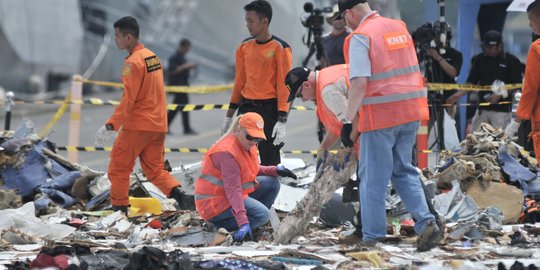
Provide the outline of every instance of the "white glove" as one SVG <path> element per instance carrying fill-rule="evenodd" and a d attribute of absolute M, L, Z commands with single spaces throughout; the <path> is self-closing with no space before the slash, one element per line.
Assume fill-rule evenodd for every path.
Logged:
<path fill-rule="evenodd" d="M 512 137 L 518 130 L 520 126 L 520 122 L 517 122 L 513 119 L 512 119 L 510 124 L 506 127 L 504 132 L 507 137 Z"/>
<path fill-rule="evenodd" d="M 222 124 L 221 131 L 221 135 L 225 134 L 228 130 L 230 126 L 232 121 L 232 117 L 225 117 L 225 118 Z"/>
<path fill-rule="evenodd" d="M 508 92 L 506 89 L 504 81 L 496 80 L 492 83 L 491 90 L 494 94 L 502 96 L 503 98 L 507 98 L 508 96 Z"/>
<path fill-rule="evenodd" d="M 116 131 L 111 130 L 107 130 L 105 126 L 103 126 L 99 128 L 95 135 L 95 145 L 98 146 L 104 146 L 106 143 L 109 137 L 116 133 Z"/>
<path fill-rule="evenodd" d="M 272 138 L 273 136 L 274 140 L 273 144 L 277 146 L 283 142 L 284 142 L 286 131 L 285 123 L 281 122 L 278 121 L 275 125 L 272 134 Z"/>

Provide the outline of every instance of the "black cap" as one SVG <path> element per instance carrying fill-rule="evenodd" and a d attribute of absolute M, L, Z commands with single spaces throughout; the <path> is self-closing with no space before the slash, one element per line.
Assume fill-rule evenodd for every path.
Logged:
<path fill-rule="evenodd" d="M 339 13 L 337 17 L 334 19 L 342 19 L 341 16 L 341 15 L 345 10 L 350 9 L 357 5 L 358 4 L 367 2 L 367 0 L 339 0 L 338 5 L 339 9 Z"/>
<path fill-rule="evenodd" d="M 486 32 L 483 37 L 483 45 L 486 46 L 491 46 L 498 45 L 502 43 L 502 35 L 498 31 L 492 30 L 487 32 Z"/>
<path fill-rule="evenodd" d="M 309 75 L 311 71 L 309 69 L 301 67 L 296 67 L 288 72 L 285 79 L 285 83 L 288 88 L 289 88 L 290 92 L 288 100 L 288 102 L 292 101 L 296 96 L 298 90 L 302 85 L 303 82 L 307 80 Z"/>

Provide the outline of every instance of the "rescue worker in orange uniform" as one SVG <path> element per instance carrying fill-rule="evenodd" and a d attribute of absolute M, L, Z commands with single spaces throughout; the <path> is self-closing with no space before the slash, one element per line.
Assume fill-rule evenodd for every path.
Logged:
<path fill-rule="evenodd" d="M 522 119 L 531 121 L 532 127 L 531 135 L 533 140 L 535 155 L 540 164 L 540 76 L 537 75 L 540 73 L 540 39 L 538 39 L 531 44 L 527 58 L 522 94 L 517 109 L 515 118 L 511 122 L 506 128 L 504 133 L 509 137 L 514 135 L 518 130 Z M 533 32 L 540 35 L 540 1 L 537 0 L 531 3 L 527 9 L 529 24 Z"/>
<path fill-rule="evenodd" d="M 236 51 L 236 77 L 230 101 L 229 109 L 223 122 L 221 132 L 222 134 L 227 131 L 237 109 L 239 114 L 250 112 L 255 112 L 261 115 L 265 122 L 265 134 L 267 139 L 258 145 L 259 152 L 262 165 L 276 165 L 280 163 L 280 150 L 283 145 L 286 133 L 286 125 L 289 108 L 287 100 L 289 92 L 284 83 L 285 76 L 292 66 L 292 54 L 290 46 L 284 41 L 269 33 L 269 25 L 272 18 L 272 8 L 269 2 L 262 0 L 256 0 L 244 6 L 246 25 L 252 37 L 243 41 Z"/>
<path fill-rule="evenodd" d="M 252 229 L 264 225 L 269 221 L 270 215 L 269 210 L 278 195 L 280 188 L 280 183 L 277 176 L 297 178 L 293 172 L 281 165 L 277 166 L 265 166 L 259 165 L 256 145 L 267 138 L 264 132 L 264 120 L 258 113 L 249 112 L 235 118 L 230 128 L 209 150 L 203 157 L 201 175 L 195 182 L 195 203 L 197 211 L 202 218 L 218 227 L 224 228 L 230 231 L 238 230 L 234 236 L 235 241 L 243 241 L 248 235 L 252 237 Z"/>
<path fill-rule="evenodd" d="M 110 155 L 111 159 L 108 170 L 108 176 L 111 182 L 110 199 L 113 210 L 127 212 L 129 204 L 129 194 L 130 176 L 138 156 L 146 178 L 168 196 L 176 199 L 181 209 L 186 209 L 193 205 L 193 199 L 186 195 L 180 188 L 180 183 L 164 169 L 164 142 L 167 130 L 167 115 L 162 66 L 158 57 L 151 51 L 145 48 L 143 44 L 139 42 L 139 29 L 138 22 L 132 17 L 128 16 L 120 19 L 114 23 L 115 40 L 117 47 L 121 50 L 127 50 L 129 54 L 125 59 L 121 77 L 124 89 L 120 103 L 116 108 L 113 114 L 97 132 L 95 136 L 95 145 L 104 146 L 109 137 L 118 132 L 118 136 L 115 141 Z"/>
<path fill-rule="evenodd" d="M 299 67 L 293 69 L 287 74 L 285 82 L 290 90 L 289 102 L 297 97 L 302 99 L 304 102 L 308 100 L 315 102 L 317 107 L 317 115 L 327 131 L 327 132 L 317 151 L 316 166 L 316 171 L 318 171 L 320 166 L 325 163 L 330 149 L 337 142 L 340 137 L 340 131 L 343 124 L 341 121 L 345 114 L 345 110 L 347 103 L 347 95 L 349 79 L 349 67 L 345 64 L 339 64 L 324 68 L 318 71 L 311 71 L 307 68 Z M 351 239 L 357 242 L 362 238 L 361 213 L 359 210 L 357 216 L 358 222 L 355 230 L 352 236 L 340 239 L 339 244 L 345 244 L 351 242 Z M 350 155 L 337 157 L 336 167 L 343 168 L 350 158 Z M 357 141 L 359 134 L 354 127 L 351 136 L 351 141 Z M 359 153 L 358 143 L 354 143 L 355 153 Z"/>
<path fill-rule="evenodd" d="M 417 251 L 427 251 L 438 245 L 444 236 L 438 227 L 434 215 L 430 213 L 416 168 L 412 164 L 412 151 L 419 126 L 419 120 L 428 120 L 427 90 L 424 86 L 413 41 L 404 22 L 383 17 L 371 9 L 367 0 L 340 0 L 338 4 L 341 17 L 346 20 L 348 25 L 356 25 L 351 37 L 347 55 L 349 57 L 350 81 L 347 106 L 340 135 L 343 144 L 351 148 L 354 142 L 349 138 L 352 131 L 352 121 L 358 121 L 358 131 L 362 134 L 359 141 L 360 147 L 359 172 L 360 180 L 360 193 L 363 237 L 362 244 L 372 246 L 385 238 L 387 230 L 385 199 L 389 180 L 391 180 L 394 188 L 415 220 L 415 230 L 419 235 L 417 243 Z"/>

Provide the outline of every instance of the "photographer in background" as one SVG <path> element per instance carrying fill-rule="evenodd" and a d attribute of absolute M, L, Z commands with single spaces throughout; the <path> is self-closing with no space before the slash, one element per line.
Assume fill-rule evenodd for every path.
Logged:
<path fill-rule="evenodd" d="M 483 91 L 479 91 L 478 96 L 480 103 L 491 103 L 487 106 L 480 106 L 477 110 L 472 120 L 472 127 L 471 131 L 476 131 L 481 123 L 487 123 L 491 125 L 495 128 L 503 128 L 510 123 L 511 117 L 512 98 L 515 90 L 506 90 L 505 84 L 517 84 L 522 82 L 522 64 L 516 56 L 505 52 L 501 34 L 497 31 L 492 30 L 485 33 L 483 37 L 483 47 L 484 52 L 473 57 L 471 61 L 471 69 L 467 81 L 469 83 L 484 86 L 491 86 L 492 90 Z M 458 101 L 460 97 L 468 93 L 468 91 L 460 91 L 449 97 L 448 102 L 453 104 Z M 507 104 L 498 104 L 503 101 Z"/>
<path fill-rule="evenodd" d="M 428 83 L 456 83 L 456 77 L 459 75 L 463 61 L 462 53 L 450 46 L 452 35 L 450 26 L 445 22 L 436 21 L 433 25 L 434 47 L 430 45 L 425 51 L 425 56 L 419 58 L 425 68 L 425 76 Z M 439 91 L 428 91 L 428 101 L 431 105 L 430 112 L 430 119 L 428 129 L 429 131 L 436 120 L 437 124 L 436 137 L 440 149 L 445 149 L 444 140 L 444 108 L 453 119 L 456 112 L 456 105 L 446 106 L 442 105 L 447 103 L 447 99 L 458 91 L 456 90 L 441 90 Z M 441 36 L 445 31 L 446 37 L 443 42 Z M 429 29 L 429 27 L 423 28 L 418 29 Z"/>
<path fill-rule="evenodd" d="M 327 67 L 332 65 L 341 64 L 345 63 L 343 52 L 343 45 L 346 37 L 350 34 L 343 19 L 337 19 L 339 12 L 337 3 L 333 8 L 333 13 L 329 16 L 325 17 L 328 24 L 332 25 L 332 31 L 323 36 L 322 40 L 322 44 L 324 51 L 324 53 L 321 59 L 321 68 Z"/>

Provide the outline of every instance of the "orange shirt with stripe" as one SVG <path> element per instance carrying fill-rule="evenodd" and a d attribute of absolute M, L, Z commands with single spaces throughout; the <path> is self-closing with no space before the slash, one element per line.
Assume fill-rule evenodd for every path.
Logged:
<path fill-rule="evenodd" d="M 112 124 L 115 130 L 122 128 L 126 130 L 167 132 L 167 114 L 162 65 L 158 57 L 151 51 L 139 43 L 125 59 L 121 77 L 124 87 L 123 94 L 120 103 L 116 108 L 112 116 L 107 120 L 106 124 Z"/>
<path fill-rule="evenodd" d="M 277 98 L 278 106 L 278 111 L 289 113 L 289 104 L 287 101 L 289 95 L 289 91 L 284 83 L 287 72 L 291 69 L 292 63 L 292 54 L 290 46 L 285 42 L 273 35 L 270 40 L 261 44 L 254 38 L 249 38 L 243 41 L 236 51 L 236 76 L 230 103 L 233 108 L 237 107 L 243 98 L 255 100 L 261 100 Z"/>

